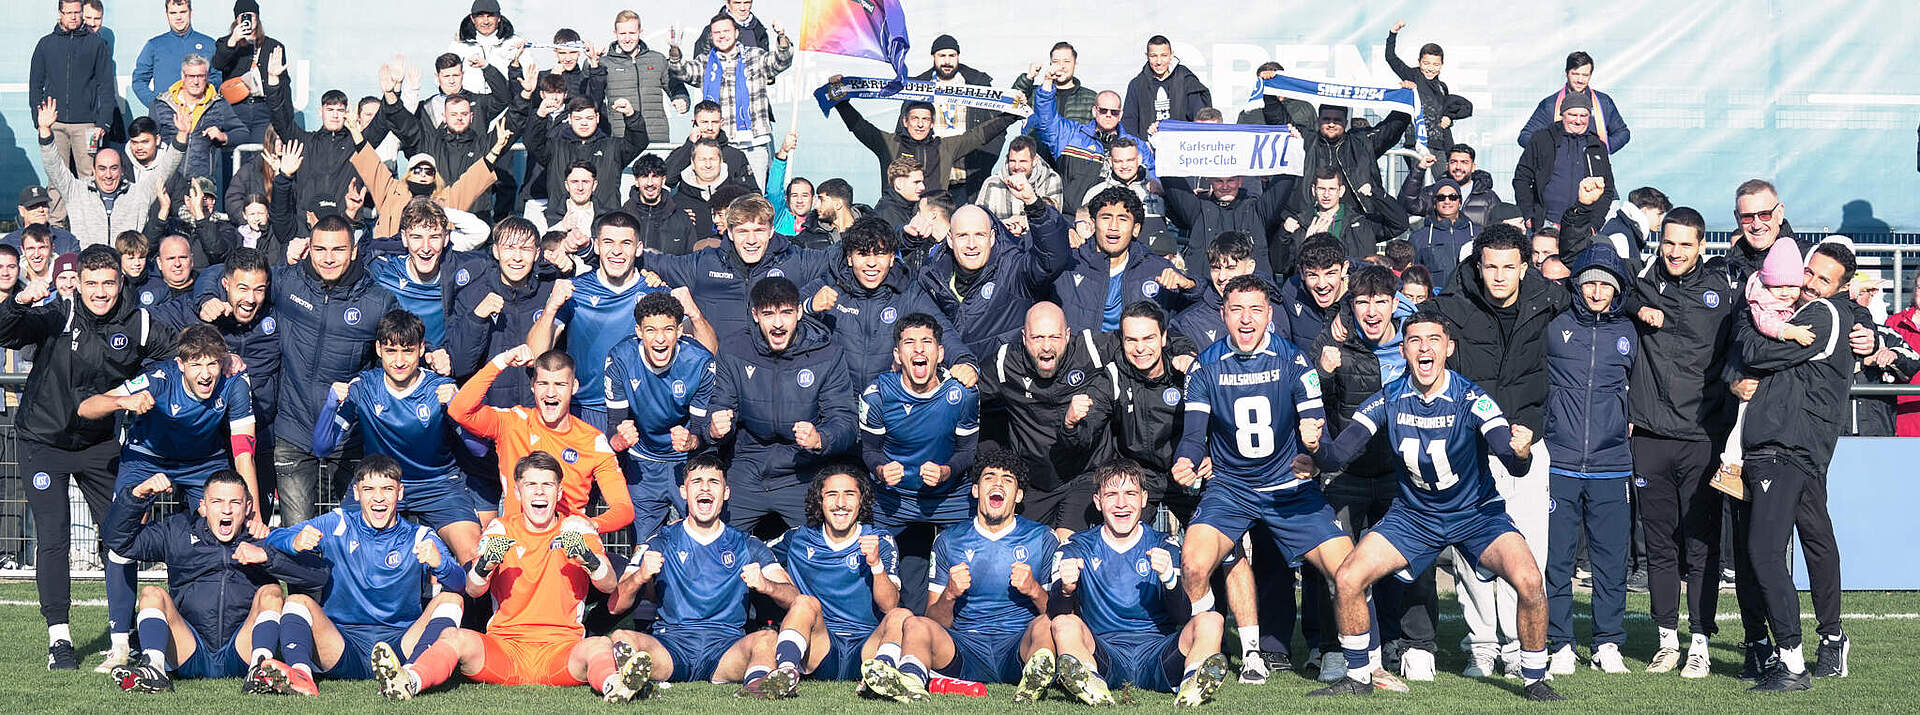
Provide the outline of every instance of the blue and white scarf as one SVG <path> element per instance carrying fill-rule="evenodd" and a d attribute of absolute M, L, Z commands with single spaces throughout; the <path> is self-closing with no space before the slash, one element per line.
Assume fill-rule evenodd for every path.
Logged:
<path fill-rule="evenodd" d="M 1359 109 L 1371 109 L 1384 113 L 1403 110 L 1413 116 L 1417 146 L 1424 152 L 1427 146 L 1426 123 L 1416 90 L 1397 86 L 1385 86 L 1350 84 L 1278 74 L 1257 84 L 1249 101 L 1258 101 L 1262 96 L 1269 95 L 1295 99 L 1313 103 L 1339 105 Z"/>
<path fill-rule="evenodd" d="M 752 92 L 748 82 L 746 69 L 747 59 L 744 49 L 736 45 L 735 50 L 739 53 L 735 66 L 733 81 L 733 111 L 735 134 L 749 137 L 752 133 L 753 115 L 751 97 Z M 702 84 L 702 98 L 720 104 L 723 87 L 723 76 L 722 63 L 718 51 L 710 48 L 706 62 Z"/>

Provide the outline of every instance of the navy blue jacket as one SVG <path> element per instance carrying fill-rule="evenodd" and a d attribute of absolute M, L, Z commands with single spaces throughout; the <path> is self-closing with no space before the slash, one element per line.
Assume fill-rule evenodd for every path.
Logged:
<path fill-rule="evenodd" d="M 988 260 L 971 283 L 961 291 L 954 280 L 959 269 L 951 252 L 943 244 L 926 263 L 921 274 L 921 284 L 959 328 L 964 341 L 975 356 L 990 355 L 1000 337 L 1022 327 L 1027 309 L 1050 294 L 1053 281 L 1069 268 L 1072 258 L 1067 239 L 1068 224 L 1058 211 L 1042 201 L 1027 209 L 1030 228 L 1027 242 L 1015 238 L 995 219 L 995 241 Z"/>
<path fill-rule="evenodd" d="M 722 339 L 722 349 L 716 356 L 716 381 L 709 412 L 734 409 L 734 427 L 727 437 L 733 443 L 733 460 L 729 475 L 735 489 L 773 489 L 807 484 L 818 467 L 838 455 L 849 454 L 855 443 L 857 419 L 855 405 L 861 387 L 852 383 L 843 350 L 831 342 L 827 327 L 810 317 L 799 320 L 786 350 L 774 353 L 757 327 L 749 326 Z M 822 450 L 806 450 L 795 444 L 793 430 L 796 422 L 811 422 L 822 438 Z"/>
<path fill-rule="evenodd" d="M 830 341 L 843 351 L 856 396 L 880 374 L 892 370 L 895 326 L 898 320 L 914 313 L 926 313 L 940 325 L 947 366 L 976 362 L 956 328 L 925 291 L 899 263 L 895 263 L 881 285 L 871 291 L 863 287 L 846 264 L 841 262 L 823 279 L 806 285 L 801 291 L 803 309 L 822 322 L 831 332 Z M 838 295 L 835 305 L 826 312 L 810 313 L 811 298 L 822 288 L 831 285 Z"/>
<path fill-rule="evenodd" d="M 1070 329 L 1102 332 L 1105 307 L 1109 285 L 1109 258 L 1098 247 L 1095 240 L 1091 239 L 1073 252 L 1072 265 L 1054 281 L 1054 290 Z M 1144 241 L 1134 240 L 1128 247 L 1127 263 L 1121 275 L 1121 309 L 1136 301 L 1152 300 L 1170 314 L 1191 301 L 1197 288 L 1183 292 L 1167 289 L 1158 280 L 1164 270 L 1174 267 L 1169 260 L 1149 250 Z"/>
<path fill-rule="evenodd" d="M 1445 286 L 1453 271 L 1460 265 L 1462 248 L 1470 244 L 1483 227 L 1474 223 L 1463 214 L 1458 214 L 1453 221 L 1447 222 L 1435 215 L 1429 215 L 1423 225 L 1410 234 L 1409 239 L 1413 245 L 1416 253 L 1415 263 L 1426 267 L 1430 272 L 1434 286 Z"/>
<path fill-rule="evenodd" d="M 226 643 L 244 625 L 256 591 L 262 586 L 285 580 L 298 591 L 319 590 L 328 577 L 323 563 L 316 566 L 254 541 L 242 525 L 232 542 L 222 543 L 215 537 L 204 517 L 183 513 L 143 524 L 143 520 L 157 496 L 133 498 L 131 484 L 116 493 L 106 524 L 105 545 L 116 554 L 140 561 L 164 562 L 167 566 L 168 589 L 179 612 L 204 645 Z M 241 565 L 234 560 L 233 551 L 239 543 L 254 542 L 268 554 L 267 564 Z"/>
<path fill-rule="evenodd" d="M 281 364 L 278 409 L 274 423 L 275 436 L 303 449 L 310 449 L 312 430 L 332 383 L 348 381 L 374 363 L 372 345 L 375 325 L 395 304 L 391 294 L 378 286 L 367 272 L 363 261 L 355 261 L 337 282 L 325 284 L 308 264 L 274 267 L 270 292 L 284 359 Z"/>
<path fill-rule="evenodd" d="M 269 304 L 264 301 L 253 322 L 242 324 L 229 315 L 208 323 L 220 332 L 230 352 L 239 356 L 246 365 L 256 424 L 256 436 L 267 436 L 277 412 L 279 388 L 278 380 L 282 359 L 278 322 L 273 316 Z M 201 272 L 195 295 L 172 298 L 150 308 L 148 312 L 170 332 L 176 334 L 187 327 L 201 323 L 197 308 L 203 295 L 226 298 L 219 282 L 225 266 L 215 266 Z"/>
<path fill-rule="evenodd" d="M 1583 298 L 1576 294 L 1570 306 L 1549 322 L 1547 333 L 1548 392 L 1545 407 L 1545 438 L 1554 474 L 1586 478 L 1628 477 L 1635 469 L 1629 442 L 1629 378 L 1640 343 L 1636 328 L 1626 312 L 1627 292 L 1621 289 L 1607 311 L 1596 313 L 1587 308 Z M 1572 269 L 1573 281 L 1590 268 L 1611 273 L 1621 287 L 1631 286 L 1625 264 L 1608 243 L 1596 242 L 1582 253 Z"/>
<path fill-rule="evenodd" d="M 531 275 L 520 286 L 505 284 L 497 267 L 488 267 L 475 279 L 455 291 L 447 322 L 447 341 L 452 377 L 463 382 L 477 372 L 487 359 L 525 342 L 528 333 L 544 307 L 554 283 Z M 531 373 L 527 368 L 503 370 L 490 387 L 483 402 L 489 406 L 508 407 L 531 403 Z M 476 317 L 475 310 L 491 294 L 498 294 L 505 302 L 501 309 L 489 318 Z"/>
<path fill-rule="evenodd" d="M 1303 352 L 1312 347 L 1333 317 L 1338 314 L 1347 302 L 1347 296 L 1343 295 L 1324 309 L 1316 303 L 1297 273 L 1285 281 L 1278 290 L 1277 311 L 1274 315 L 1273 324 L 1275 331 L 1292 342 L 1297 349 Z M 1317 359 L 1316 355 L 1308 359 Z"/>
<path fill-rule="evenodd" d="M 670 286 L 688 288 L 701 312 L 724 343 L 727 336 L 752 328 L 748 299 L 753 284 L 766 277 L 783 276 L 798 286 L 804 286 L 824 278 L 839 260 L 837 252 L 807 249 L 794 245 L 785 237 L 776 234 L 771 237 L 761 261 L 751 267 L 743 263 L 730 240 L 686 255 L 643 253 L 639 259 L 645 269 L 652 271 Z"/>

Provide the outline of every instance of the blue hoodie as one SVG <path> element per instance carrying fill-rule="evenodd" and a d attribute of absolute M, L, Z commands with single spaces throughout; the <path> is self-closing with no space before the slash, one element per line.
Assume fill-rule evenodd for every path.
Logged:
<path fill-rule="evenodd" d="M 1579 293 L 1579 279 L 1591 269 L 1611 274 L 1617 286 L 1629 286 L 1625 263 L 1606 242 L 1596 242 L 1580 254 L 1572 271 L 1573 304 L 1549 323 L 1547 333 L 1548 398 L 1545 407 L 1545 437 L 1551 458 L 1551 473 L 1579 478 L 1623 478 L 1633 474 L 1633 458 L 1629 444 L 1628 380 L 1639 344 L 1638 333 L 1625 311 L 1626 293 L 1620 290 L 1605 312 L 1589 311 Z"/>

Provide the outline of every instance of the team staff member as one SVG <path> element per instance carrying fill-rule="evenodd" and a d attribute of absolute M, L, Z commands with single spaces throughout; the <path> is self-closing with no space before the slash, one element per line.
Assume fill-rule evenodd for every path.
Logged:
<path fill-rule="evenodd" d="M 1031 465 L 1024 514 L 1030 519 L 1054 527 L 1061 537 L 1084 529 L 1098 518 L 1091 510 L 1092 488 L 1081 476 L 1088 469 L 1093 450 L 1077 448 L 1062 435 L 1087 417 L 1089 398 L 1081 394 L 1077 410 L 1075 396 L 1086 390 L 1110 390 L 1106 362 L 1091 332 L 1070 330 L 1060 307 L 1048 301 L 1034 304 L 1026 313 L 1026 322 L 1018 336 L 1004 339 L 989 355 L 981 383 L 981 395 L 999 406 L 1005 433 L 986 436 L 989 441 L 1004 440 L 1004 444 Z"/>
<path fill-rule="evenodd" d="M 27 478 L 27 497 L 35 526 L 35 580 L 49 638 L 49 670 L 78 669 L 68 623 L 70 604 L 69 480 L 77 480 L 95 523 L 104 523 L 118 467 L 120 446 L 114 439 L 112 420 L 83 418 L 76 413 L 83 399 L 106 392 L 136 375 L 145 364 L 170 356 L 175 338 L 143 309 L 124 299 L 120 258 L 111 247 L 96 244 L 80 252 L 79 284 L 72 299 L 43 304 L 52 285 L 32 285 L 0 302 L 0 347 L 17 350 L 35 345 L 34 361 L 15 422 L 21 442 L 20 473 Z"/>
<path fill-rule="evenodd" d="M 707 437 L 717 442 L 732 437 L 731 482 L 741 484 L 742 494 L 731 496 L 728 522 L 749 534 L 768 516 L 778 516 L 787 528 L 804 524 L 806 482 L 801 476 L 832 456 L 848 451 L 854 444 L 856 391 L 849 381 L 843 350 L 829 341 L 829 333 L 817 320 L 800 317 L 798 289 L 785 277 L 770 276 L 753 285 L 751 295 L 754 330 L 734 335 L 715 361 L 716 377 Z"/>
<path fill-rule="evenodd" d="M 1658 259 L 1643 267 L 1634 283 L 1635 295 L 1654 313 L 1643 312 L 1639 338 L 1642 348 L 1636 355 L 1628 390 L 1638 514 L 1646 539 L 1651 614 L 1658 630 L 1658 650 L 1648 662 L 1647 672 L 1669 672 L 1680 665 L 1678 619 L 1681 579 L 1685 574 L 1690 640 L 1681 674 L 1692 679 L 1709 675 L 1709 638 L 1716 633 L 1722 504 L 1720 493 L 1706 485 L 1706 476 L 1715 467 L 1715 441 L 1729 430 L 1728 393 L 1719 373 L 1730 345 L 1733 310 L 1742 303 L 1740 286 L 1730 278 L 1725 258 L 1704 256 L 1705 220 L 1695 209 L 1681 206 L 1668 214 L 1659 237 Z"/>

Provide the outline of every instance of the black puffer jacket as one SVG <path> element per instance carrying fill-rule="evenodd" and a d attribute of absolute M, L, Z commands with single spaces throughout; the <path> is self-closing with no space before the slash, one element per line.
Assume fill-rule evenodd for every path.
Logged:
<path fill-rule="evenodd" d="M 1730 426 L 1732 403 L 1721 374 L 1731 344 L 1733 315 L 1744 304 L 1739 283 L 1730 276 L 1728 263 L 1722 257 L 1707 258 L 1683 276 L 1671 276 L 1659 260 L 1651 261 L 1638 273 L 1633 290 L 1640 301 L 1665 315 L 1661 328 L 1638 325 L 1641 344 L 1630 379 L 1629 406 L 1635 433 L 1689 441 L 1709 441 L 1724 435 Z"/>
<path fill-rule="evenodd" d="M 1343 175 L 1349 203 L 1356 203 L 1361 187 L 1371 185 L 1370 193 L 1383 197 L 1387 190 L 1380 185 L 1379 158 L 1398 144 L 1413 119 L 1408 113 L 1396 111 L 1390 114 L 1377 125 L 1361 129 L 1349 129 L 1337 140 L 1329 140 L 1319 133 L 1318 108 L 1303 101 L 1267 96 L 1263 103 L 1263 120 L 1270 125 L 1289 125 L 1304 142 L 1305 162 L 1301 176 L 1313 177 L 1324 167 L 1333 167 Z M 1312 180 L 1296 181 L 1288 200 L 1290 207 L 1297 209 L 1312 205 Z"/>
<path fill-rule="evenodd" d="M 1548 323 L 1570 305 L 1570 294 L 1529 267 L 1519 285 L 1516 302 L 1507 309 L 1513 312 L 1510 329 L 1504 327 L 1497 308 L 1490 302 L 1476 262 L 1466 262 L 1456 271 L 1443 292 L 1432 300 L 1433 307 L 1453 321 L 1459 332 L 1454 335 L 1455 353 L 1448 363 L 1453 370 L 1489 391 L 1514 424 L 1522 424 L 1543 435 L 1543 407 L 1547 397 L 1546 344 Z"/>
<path fill-rule="evenodd" d="M 1398 330 L 1379 345 L 1370 342 L 1361 331 L 1350 327 L 1359 325 L 1348 299 L 1340 302 L 1341 322 L 1348 327 L 1345 340 L 1334 340 L 1330 330 L 1323 330 L 1312 342 L 1306 356 L 1319 372 L 1327 414 L 1327 433 L 1340 435 L 1367 400 L 1405 372 L 1405 361 L 1398 351 L 1403 334 Z M 1402 460 L 1381 430 L 1370 440 L 1361 455 L 1348 463 L 1344 470 L 1345 476 L 1374 477 L 1393 477 Z M 1326 371 L 1320 361 L 1326 347 L 1336 347 L 1340 353 L 1340 363 L 1334 372 Z M 1402 305 L 1393 318 L 1397 323 L 1413 306 L 1401 297 Z M 1383 371 L 1382 356 L 1389 358 Z"/>

